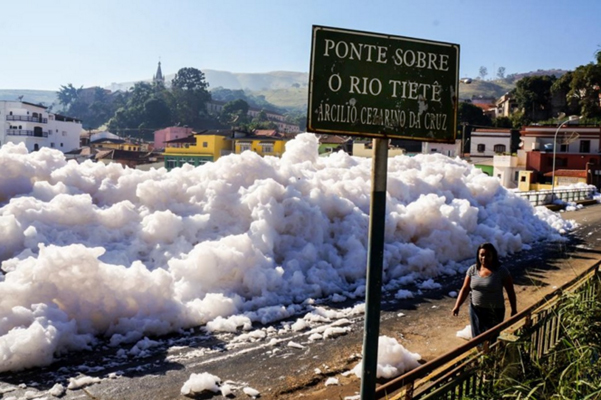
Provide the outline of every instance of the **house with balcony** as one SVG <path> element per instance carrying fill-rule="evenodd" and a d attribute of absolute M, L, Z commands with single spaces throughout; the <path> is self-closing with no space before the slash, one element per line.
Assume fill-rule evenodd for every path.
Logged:
<path fill-rule="evenodd" d="M 47 107 L 22 101 L 0 101 L 0 136 L 0 146 L 8 142 L 17 143 L 23 143 L 29 152 L 36 151 L 44 147 L 53 148 L 65 153 L 80 148 L 80 134 L 82 130 L 82 124 L 80 120 L 47 111 Z"/>
<path fill-rule="evenodd" d="M 495 103 L 496 109 L 496 113 L 495 117 L 508 117 L 515 113 L 518 110 L 517 101 L 512 97 L 510 93 L 506 93 L 498 99 L 497 99 Z"/>
<path fill-rule="evenodd" d="M 523 127 L 521 131 L 521 145 L 517 156 L 523 160 L 527 170 L 531 171 L 529 176 L 523 179 L 531 184 L 535 183 L 552 185 L 553 174 L 555 178 L 555 185 L 565 185 L 585 181 L 599 187 L 601 182 L 601 126 L 589 126 L 574 124 L 567 124 L 558 129 L 556 125 L 536 125 Z M 554 142 L 556 142 L 555 156 L 553 150 Z M 555 158 L 555 174 L 552 173 Z"/>

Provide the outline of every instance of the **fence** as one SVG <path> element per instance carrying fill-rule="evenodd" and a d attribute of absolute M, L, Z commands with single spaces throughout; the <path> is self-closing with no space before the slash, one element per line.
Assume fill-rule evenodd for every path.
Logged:
<path fill-rule="evenodd" d="M 591 199 L 596 191 L 594 188 L 584 188 L 582 189 L 563 189 L 551 191 L 551 190 L 532 191 L 522 192 L 515 192 L 515 194 L 525 198 L 534 206 L 553 204 L 553 198 L 561 200 L 565 202 L 574 202 Z"/>
<path fill-rule="evenodd" d="M 601 261 L 581 275 L 548 295 L 538 302 L 490 330 L 474 338 L 464 345 L 417 368 L 376 388 L 376 399 L 398 399 L 411 400 L 442 399 L 453 400 L 471 396 L 475 397 L 483 394 L 492 384 L 503 366 L 498 364 L 503 362 L 500 356 L 507 348 L 507 344 L 518 341 L 528 344 L 532 359 L 538 359 L 545 355 L 562 339 L 561 314 L 556 312 L 565 293 L 575 293 L 583 300 L 599 299 L 601 286 L 599 282 Z"/>

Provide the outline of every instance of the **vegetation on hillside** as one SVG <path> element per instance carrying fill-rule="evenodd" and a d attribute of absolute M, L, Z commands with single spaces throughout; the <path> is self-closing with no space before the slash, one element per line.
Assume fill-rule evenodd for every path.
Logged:
<path fill-rule="evenodd" d="M 250 108 L 285 114 L 288 122 L 298 124 L 303 129 L 306 125 L 308 87 L 306 83 L 298 81 L 307 74 L 278 72 L 267 74 L 236 74 L 212 71 L 212 76 L 220 77 L 215 82 L 231 81 L 240 86 L 252 84 L 253 89 L 232 89 L 219 86 L 210 90 L 203 72 L 192 68 L 182 68 L 166 86 L 157 87 L 153 83 L 139 82 L 126 91 L 112 92 L 98 87 L 88 88 L 77 88 L 70 84 L 61 86 L 57 94 L 58 104 L 52 104 L 52 98 L 45 92 L 40 92 L 50 110 L 81 119 L 85 129 L 94 129 L 106 124 L 114 132 L 127 135 L 137 132 L 149 132 L 171 125 L 186 125 L 198 130 L 237 127 L 241 129 L 250 129 L 255 126 L 264 127 L 273 126 L 265 121 L 254 121 L 229 115 L 208 115 L 204 110 L 204 105 L 211 100 L 227 103 L 242 99 Z M 482 116 L 478 108 L 461 104 L 459 111 L 459 123 L 473 126 L 489 126 L 515 128 L 534 123 L 557 123 L 557 119 L 564 115 L 581 115 L 583 123 L 601 123 L 600 93 L 601 79 L 601 55 L 596 53 L 596 62 L 577 67 L 574 71 L 551 70 L 505 75 L 505 69 L 500 67 L 494 80 L 484 80 L 489 71 L 481 70 L 480 78 L 473 79 L 471 84 L 459 84 L 459 96 L 460 100 L 496 99 L 508 93 L 517 102 L 518 112 L 510 118 L 504 117 L 493 119 Z M 17 100 L 22 91 L 0 91 L 0 99 Z M 40 103 L 35 91 L 27 91 L 25 101 Z M 258 90 L 263 81 L 265 88 Z M 265 75 L 276 75 L 270 78 Z"/>
<path fill-rule="evenodd" d="M 246 114 L 250 106 L 276 112 L 282 111 L 268 102 L 261 96 L 248 96 L 242 91 L 235 91 L 219 88 L 214 91 L 215 97 L 226 103 L 222 115 L 211 115 L 207 113 L 207 103 L 212 100 L 212 93 L 208 89 L 208 84 L 202 71 L 194 68 L 181 68 L 167 87 L 161 82 L 139 82 L 125 92 L 112 92 L 98 87 L 85 89 L 75 87 L 71 84 L 61 86 L 58 95 L 58 100 L 68 115 L 82 120 L 85 129 L 94 129 L 105 124 L 109 130 L 123 136 L 133 136 L 151 140 L 153 131 L 170 126 L 189 126 L 196 130 L 235 128 L 249 130 L 275 128 L 263 112 L 251 120 Z M 243 116 L 238 112 L 240 108 L 246 110 Z"/>

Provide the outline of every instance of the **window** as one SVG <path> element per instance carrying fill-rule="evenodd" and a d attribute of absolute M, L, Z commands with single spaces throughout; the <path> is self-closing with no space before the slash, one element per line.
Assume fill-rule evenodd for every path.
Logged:
<path fill-rule="evenodd" d="M 265 153 L 273 153 L 273 144 L 269 143 L 271 144 L 263 144 L 262 147 L 262 152 Z"/>
<path fill-rule="evenodd" d="M 559 147 L 558 151 L 560 152 L 564 152 L 564 153 L 568 152 L 569 146 L 568 144 L 561 144 Z"/>
<path fill-rule="evenodd" d="M 483 153 L 481 152 L 485 152 L 485 144 L 478 144 L 477 147 L 477 151 Z"/>
<path fill-rule="evenodd" d="M 590 151 L 590 140 L 581 140 L 580 143 L 580 153 L 589 153 Z"/>
<path fill-rule="evenodd" d="M 502 144 L 496 144 L 498 145 L 494 145 L 494 152 L 497 153 L 502 153 L 506 152 L 506 146 Z"/>
<path fill-rule="evenodd" d="M 251 150 L 251 146 L 250 143 L 240 143 L 240 151 L 241 153 L 245 151 L 249 151 Z"/>
<path fill-rule="evenodd" d="M 60 147 L 63 147 L 63 143 L 60 143 Z"/>
<path fill-rule="evenodd" d="M 518 181 L 519 175 L 519 171 L 516 171 L 514 175 L 514 181 Z M 525 182 L 525 177 L 523 177 L 524 179 Z"/>
<path fill-rule="evenodd" d="M 520 180 L 522 182 L 526 182 L 526 176 L 522 176 Z"/>
<path fill-rule="evenodd" d="M 54 148 L 55 146 L 54 142 L 51 142 L 50 145 L 51 148 Z"/>
<path fill-rule="evenodd" d="M 208 146 L 208 142 L 203 142 L 203 148 L 207 148 Z"/>

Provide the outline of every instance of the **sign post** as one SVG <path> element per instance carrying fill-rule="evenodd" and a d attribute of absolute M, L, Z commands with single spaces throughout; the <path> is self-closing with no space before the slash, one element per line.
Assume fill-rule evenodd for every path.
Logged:
<path fill-rule="evenodd" d="M 373 138 L 372 186 L 366 279 L 366 310 L 364 330 L 361 399 L 366 400 L 373 398 L 376 382 L 385 222 L 388 145 L 390 139 L 408 139 L 421 141 L 453 143 L 456 138 L 459 50 L 459 46 L 454 44 L 319 26 L 313 26 L 307 125 L 308 132 Z"/>
<path fill-rule="evenodd" d="M 366 309 L 364 323 L 363 353 L 362 364 L 361 399 L 365 400 L 373 398 L 376 386 L 377 359 L 379 334 L 382 275 L 385 223 L 388 146 L 388 140 L 377 138 L 373 140 L 372 177 L 372 193 L 370 203 L 369 236 L 368 241 L 368 261 L 366 275 Z"/>

